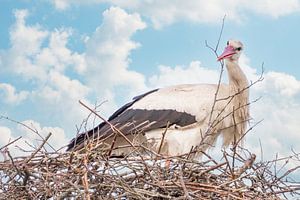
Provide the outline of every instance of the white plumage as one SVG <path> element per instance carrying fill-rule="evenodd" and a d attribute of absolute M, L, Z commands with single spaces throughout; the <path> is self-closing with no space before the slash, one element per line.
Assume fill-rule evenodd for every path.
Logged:
<path fill-rule="evenodd" d="M 122 131 L 134 143 L 142 143 L 157 152 L 161 143 L 160 153 L 171 156 L 189 153 L 192 147 L 199 146 L 200 150 L 205 150 L 213 145 L 219 135 L 223 135 L 223 145 L 227 146 L 232 142 L 239 140 L 245 132 L 246 128 L 246 123 L 249 117 L 248 100 L 248 82 L 244 74 L 237 63 L 243 46 L 241 42 L 230 40 L 227 44 L 225 50 L 218 60 L 225 59 L 228 75 L 229 83 L 220 85 L 212 84 L 189 84 L 172 86 L 151 91 L 138 97 L 115 112 L 108 120 Z M 68 147 L 69 150 L 82 148 L 86 142 L 92 139 L 97 139 L 109 136 L 112 132 L 107 124 L 101 123 L 100 125 L 87 133 L 83 133 L 71 141 Z M 114 152 L 116 155 L 125 154 L 129 152 L 132 148 L 125 148 Z M 126 141 L 121 137 L 117 138 L 116 145 L 125 145 Z M 170 125 L 166 133 L 162 144 L 162 135 L 165 130 L 168 123 Z M 217 101 L 214 103 L 217 88 L 219 88 L 217 95 Z M 110 144 L 113 140 L 107 140 Z"/>
<path fill-rule="evenodd" d="M 140 101 L 138 101 L 129 108 L 134 109 L 140 109 L 153 110 L 170 109 L 175 110 L 179 112 L 185 112 L 194 116 L 195 116 L 197 121 L 202 121 L 208 115 L 211 110 L 216 90 L 216 85 L 212 84 L 187 84 L 183 85 L 177 85 L 164 88 L 160 89 L 156 92 L 150 94 L 146 96 Z M 228 94 L 222 96 L 227 98 Z M 227 86 L 221 85 L 221 88 Z M 222 89 L 221 89 L 221 91 L 227 91 Z"/>

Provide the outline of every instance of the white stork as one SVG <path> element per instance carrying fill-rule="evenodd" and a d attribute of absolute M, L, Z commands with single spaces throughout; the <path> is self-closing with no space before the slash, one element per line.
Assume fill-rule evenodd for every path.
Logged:
<path fill-rule="evenodd" d="M 245 132 L 247 121 L 249 117 L 248 100 L 248 82 L 245 75 L 237 63 L 244 45 L 240 41 L 229 40 L 223 53 L 218 57 L 218 61 L 225 59 L 228 74 L 229 84 L 191 84 L 177 85 L 153 90 L 134 98 L 132 102 L 128 103 L 116 111 L 108 120 L 134 143 L 143 143 L 153 150 L 158 151 L 162 154 L 170 156 L 174 156 L 189 153 L 192 147 L 199 146 L 203 151 L 212 146 L 216 141 L 219 135 L 223 135 L 223 145 L 227 146 L 231 143 L 241 138 Z M 68 150 L 77 150 L 82 148 L 89 141 L 97 139 L 110 138 L 106 141 L 109 145 L 113 140 L 111 126 L 104 122 L 86 133 L 82 133 L 72 140 L 68 146 Z M 118 136 L 115 142 L 115 146 L 128 145 L 127 141 L 123 137 Z M 121 148 L 113 153 L 119 155 L 126 154 L 133 149 L 130 148 Z M 168 127 L 162 142 L 162 138 L 167 126 Z M 217 97 L 215 95 L 218 88 Z"/>

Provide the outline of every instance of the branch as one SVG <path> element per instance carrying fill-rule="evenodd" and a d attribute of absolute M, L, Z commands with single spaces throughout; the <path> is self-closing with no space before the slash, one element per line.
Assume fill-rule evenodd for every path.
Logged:
<path fill-rule="evenodd" d="M 79 103 L 93 113 L 107 124 L 110 126 L 113 131 L 113 132 L 117 132 L 119 134 L 134 148 L 135 148 L 134 144 L 118 129 L 112 124 L 104 118 L 97 113 L 92 109 L 90 108 L 85 104 L 81 101 L 79 101 Z"/>

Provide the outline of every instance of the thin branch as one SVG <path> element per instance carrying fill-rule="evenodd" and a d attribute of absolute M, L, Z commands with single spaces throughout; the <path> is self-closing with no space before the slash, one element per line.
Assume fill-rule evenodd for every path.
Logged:
<path fill-rule="evenodd" d="M 23 123 L 10 118 L 2 115 L 0 115 L 0 118 L 2 118 L 12 122 L 20 125 L 24 127 L 32 132 L 36 134 L 43 140 L 44 140 L 43 136 L 35 129 Z M 46 143 L 52 150 L 56 152 L 56 150 L 53 146 L 48 143 Z"/>
<path fill-rule="evenodd" d="M 4 149 L 10 145 L 14 143 L 23 137 L 21 136 L 19 136 L 19 137 L 15 139 L 7 144 L 0 148 L 0 150 L 1 152 L 3 148 Z"/>
<path fill-rule="evenodd" d="M 118 129 L 112 124 L 97 113 L 92 109 L 90 108 L 85 104 L 81 101 L 79 101 L 79 103 L 93 113 L 107 124 L 110 126 L 113 131 L 113 132 L 117 132 L 119 134 L 133 147 L 134 147 L 133 143 Z"/>

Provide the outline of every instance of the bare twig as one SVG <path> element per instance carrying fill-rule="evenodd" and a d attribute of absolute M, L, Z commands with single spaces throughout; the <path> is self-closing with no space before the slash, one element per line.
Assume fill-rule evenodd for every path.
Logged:
<path fill-rule="evenodd" d="M 19 137 L 15 139 L 7 144 L 0 148 L 0 150 L 1 152 L 3 148 L 4 149 L 10 145 L 14 143 L 23 137 L 21 136 L 19 136 Z"/>
<path fill-rule="evenodd" d="M 134 148 L 134 146 L 132 142 L 118 129 L 112 124 L 104 118 L 97 113 L 92 109 L 90 108 L 85 104 L 81 101 L 79 101 L 79 103 L 93 113 L 102 120 L 110 126 L 113 131 L 118 133 L 119 134 Z"/>

